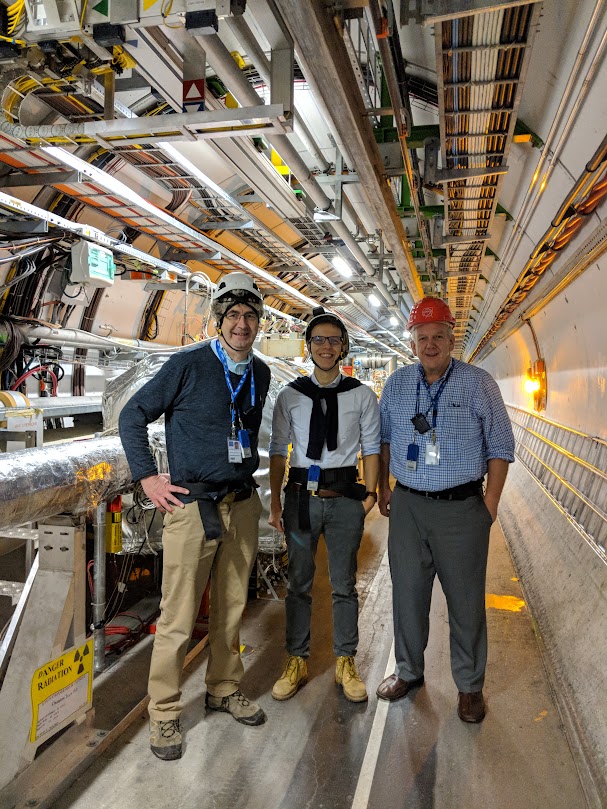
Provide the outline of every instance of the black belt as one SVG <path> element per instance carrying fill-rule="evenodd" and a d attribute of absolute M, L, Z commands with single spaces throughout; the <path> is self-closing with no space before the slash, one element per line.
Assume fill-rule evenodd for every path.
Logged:
<path fill-rule="evenodd" d="M 355 466 L 348 467 L 330 468 L 321 470 L 317 495 L 321 497 L 336 497 L 343 496 L 362 501 L 366 495 L 365 486 L 357 483 L 357 470 Z M 309 470 L 306 468 L 290 467 L 285 491 L 296 491 L 298 498 L 298 521 L 300 529 L 309 530 L 311 526 L 309 513 L 310 499 L 310 493 L 307 489 L 307 485 Z"/>
<path fill-rule="evenodd" d="M 357 466 L 344 467 L 321 469 L 319 484 L 319 488 L 330 489 L 330 484 L 337 482 L 344 482 L 353 483 L 357 481 Z M 296 483 L 307 483 L 309 470 L 307 468 L 295 467 L 289 469 L 288 481 Z"/>
<path fill-rule="evenodd" d="M 437 500 L 464 500 L 472 496 L 478 495 L 482 493 L 482 487 L 483 479 L 471 481 L 452 488 L 439 491 L 424 491 L 415 489 L 405 485 L 397 481 L 396 486 L 404 491 L 430 499 Z"/>
<path fill-rule="evenodd" d="M 174 482 L 179 486 L 189 490 L 189 495 L 175 494 L 184 503 L 197 502 L 202 523 L 206 538 L 212 540 L 222 536 L 223 530 L 219 516 L 218 505 L 228 494 L 234 493 L 234 502 L 246 500 L 250 497 L 257 485 L 252 478 L 250 481 L 221 483 L 209 482 Z"/>

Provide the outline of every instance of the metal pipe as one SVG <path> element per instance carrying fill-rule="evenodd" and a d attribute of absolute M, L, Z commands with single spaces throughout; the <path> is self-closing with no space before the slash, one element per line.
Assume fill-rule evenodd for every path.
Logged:
<path fill-rule="evenodd" d="M 227 85 L 230 91 L 242 106 L 247 106 L 251 104 L 258 106 L 262 100 L 248 81 L 219 37 L 214 34 L 203 37 L 200 44 L 204 48 L 209 63 L 220 78 L 227 80 Z M 271 143 L 293 172 L 308 195 L 320 210 L 327 211 L 332 207 L 332 202 L 315 180 L 310 170 L 285 135 L 265 135 L 266 140 Z"/>
<path fill-rule="evenodd" d="M 259 104 L 260 98 L 236 64 L 230 53 L 216 34 L 204 37 L 202 44 L 209 62 L 217 74 L 227 85 L 234 96 L 242 105 Z M 332 208 L 332 203 L 315 179 L 297 151 L 285 135 L 267 135 L 266 139 L 277 151 L 297 178 L 300 184 L 314 203 L 320 210 L 327 211 Z M 343 221 L 337 220 L 331 222 L 331 227 L 342 240 L 368 276 L 373 277 L 378 290 L 393 313 L 404 323 L 404 319 L 397 303 L 385 285 L 379 280 L 375 278 L 376 270 L 360 247 Z"/>
<path fill-rule="evenodd" d="M 112 351 L 124 350 L 125 348 L 152 353 L 160 353 L 180 348 L 176 346 L 151 344 L 141 340 L 125 338 L 108 338 L 76 329 L 60 329 L 46 326 L 25 324 L 14 324 L 27 344 L 41 342 L 45 344 L 97 349 L 101 351 Z"/>
<path fill-rule="evenodd" d="M 34 449 L 28 449 L 0 455 L 0 530 L 41 520 L 62 513 L 79 514 L 97 507 L 102 502 L 112 499 L 132 483 L 132 477 L 119 437 L 101 437 L 92 439 Z"/>
<path fill-rule="evenodd" d="M 244 47 L 267 87 L 271 87 L 270 70 L 270 61 L 257 41 L 243 16 L 232 16 L 226 18 L 229 26 Z M 322 172 L 327 172 L 330 168 L 330 163 L 326 160 L 297 110 L 293 108 L 293 115 L 294 130 Z"/>
<path fill-rule="evenodd" d="M 93 617 L 94 651 L 94 668 L 96 673 L 102 672 L 105 668 L 105 629 L 103 621 L 106 604 L 106 544 L 105 540 L 106 524 L 106 514 L 107 506 L 105 500 L 97 506 L 95 511 L 94 534 L 94 590 L 92 603 Z"/>

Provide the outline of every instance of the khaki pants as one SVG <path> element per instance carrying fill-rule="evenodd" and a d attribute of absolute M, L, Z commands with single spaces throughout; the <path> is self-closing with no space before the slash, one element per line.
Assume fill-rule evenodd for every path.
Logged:
<path fill-rule="evenodd" d="M 161 612 L 154 642 L 148 687 L 150 699 L 149 712 L 151 718 L 164 721 L 178 718 L 182 710 L 181 685 L 183 663 L 207 581 L 211 577 L 209 635 L 209 658 L 206 677 L 207 690 L 213 696 L 224 697 L 237 690 L 244 671 L 240 655 L 239 629 L 242 615 L 247 599 L 249 578 L 256 555 L 261 502 L 255 490 L 249 499 L 235 503 L 233 494 L 228 495 L 219 506 L 224 532 L 219 540 L 206 541 L 197 503 L 190 503 L 165 516 L 163 539 L 164 549 Z"/>

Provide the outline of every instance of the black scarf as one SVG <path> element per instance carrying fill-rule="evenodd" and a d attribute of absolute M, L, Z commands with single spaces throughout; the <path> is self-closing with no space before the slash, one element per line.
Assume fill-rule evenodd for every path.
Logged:
<path fill-rule="evenodd" d="M 334 451 L 337 447 L 338 421 L 338 411 L 337 394 L 356 388 L 362 384 L 359 380 L 349 377 L 342 377 L 338 385 L 334 387 L 321 387 L 313 382 L 309 377 L 301 377 L 293 381 L 289 385 L 312 400 L 313 404 L 310 422 L 309 439 L 306 456 L 314 461 L 320 459 L 325 442 L 329 451 Z M 326 402 L 326 414 L 323 410 L 321 402 L 323 398 Z"/>

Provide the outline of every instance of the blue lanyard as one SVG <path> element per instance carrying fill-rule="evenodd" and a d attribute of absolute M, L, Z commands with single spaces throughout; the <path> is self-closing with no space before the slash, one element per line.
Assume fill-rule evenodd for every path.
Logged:
<path fill-rule="evenodd" d="M 430 399 L 431 404 L 426 412 L 426 416 L 431 408 L 433 412 L 432 423 L 432 429 L 436 429 L 438 407 L 438 403 L 441 395 L 454 367 L 452 361 L 449 368 L 449 369 L 440 386 L 435 396 L 433 398 L 430 392 L 430 387 L 424 375 L 420 378 L 422 378 Z M 419 413 L 420 399 L 420 388 L 421 382 L 418 377 L 416 396 L 416 414 Z M 423 373 L 420 365 L 419 375 Z"/>
<path fill-rule="evenodd" d="M 224 351 L 218 338 L 214 345 L 218 356 L 223 366 L 226 382 L 231 398 L 231 410 L 232 424 L 234 427 L 237 410 L 235 403 L 237 397 L 240 392 L 249 373 L 251 378 L 250 384 L 251 400 L 251 407 L 255 407 L 255 384 L 254 375 L 252 367 L 252 361 L 250 362 L 241 378 L 235 391 L 232 385 L 229 369 Z"/>

